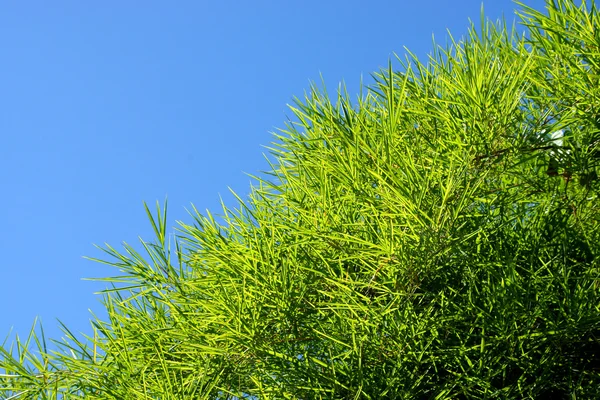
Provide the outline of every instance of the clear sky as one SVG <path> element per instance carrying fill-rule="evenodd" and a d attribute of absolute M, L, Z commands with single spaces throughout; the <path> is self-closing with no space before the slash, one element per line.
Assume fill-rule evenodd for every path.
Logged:
<path fill-rule="evenodd" d="M 284 125 L 293 96 L 302 96 L 311 81 L 319 81 L 321 73 L 331 93 L 343 79 L 352 95 L 357 95 L 361 76 L 369 83 L 369 74 L 385 66 L 394 53 L 404 55 L 404 45 L 423 59 L 432 48 L 432 35 L 444 45 L 448 28 L 456 38 L 466 33 L 470 18 L 479 23 L 481 0 L 451 0 L 407 1 L 398 0 L 208 1 L 104 1 L 100 2 L 7 0 L 0 3 L 0 217 L 0 342 L 11 330 L 25 336 L 37 315 L 42 319 L 47 336 L 60 338 L 57 317 L 74 331 L 90 333 L 88 309 L 103 315 L 99 296 L 93 294 L 105 285 L 80 278 L 117 275 L 117 270 L 81 258 L 102 256 L 92 245 L 108 243 L 120 249 L 120 242 L 136 243 L 138 237 L 153 238 L 141 201 L 169 200 L 169 223 L 174 228 L 176 220 L 192 222 L 185 209 L 192 203 L 200 210 L 219 211 L 219 194 L 228 205 L 235 205 L 228 186 L 244 197 L 249 191 L 250 178 L 243 173 L 257 174 L 269 167 L 262 156 L 272 139 L 270 132 Z M 516 5 L 509 0 L 486 0 L 485 14 L 495 20 L 504 14 L 512 23 Z M 543 9 L 543 0 L 525 0 L 526 4 Z"/>

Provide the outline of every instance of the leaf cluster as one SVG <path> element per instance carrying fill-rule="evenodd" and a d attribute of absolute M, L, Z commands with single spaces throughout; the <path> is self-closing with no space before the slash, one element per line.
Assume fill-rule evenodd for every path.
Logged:
<path fill-rule="evenodd" d="M 179 235 L 170 238 L 166 226 L 166 206 L 153 214 L 145 207 L 157 237 L 153 243 L 141 241 L 142 254 L 127 244 L 121 252 L 107 245 L 108 263 L 123 273 L 107 280 L 114 286 L 104 294 L 109 321 L 92 320 L 93 337 L 79 338 L 64 327 L 66 337 L 54 352 L 47 349 L 42 332 L 34 327 L 28 340 L 0 347 L 0 392 L 6 398 L 205 399 L 374 399 L 593 398 L 600 384 L 599 166 L 600 154 L 600 18 L 594 4 L 548 0 L 546 14 L 522 5 L 519 15 L 527 31 L 523 36 L 501 22 L 472 25 L 467 36 L 445 48 L 435 47 L 426 65 L 411 54 L 373 75 L 374 81 L 354 103 L 342 86 L 333 98 L 315 86 L 291 108 L 294 115 L 269 149 L 275 160 L 236 210 L 224 206 L 220 217 L 192 210 L 193 224 L 181 223 Z"/>

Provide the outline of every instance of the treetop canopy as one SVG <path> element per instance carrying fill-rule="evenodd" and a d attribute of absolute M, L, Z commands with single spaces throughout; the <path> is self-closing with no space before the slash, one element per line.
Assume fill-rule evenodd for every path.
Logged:
<path fill-rule="evenodd" d="M 600 156 L 600 20 L 595 4 L 548 0 L 546 13 L 520 5 L 519 15 L 527 34 L 487 20 L 447 48 L 436 47 L 425 64 L 409 53 L 373 75 L 374 83 L 354 102 L 342 86 L 333 98 L 315 86 L 291 108 L 294 115 L 269 149 L 273 157 L 270 171 L 258 178 L 247 199 L 239 198 L 239 209 L 224 208 L 219 218 L 193 210 L 191 224 L 182 223 L 176 240 L 167 235 L 166 206 L 148 214 L 157 238 L 141 244 L 145 254 L 126 244 L 121 252 L 107 245 L 108 263 L 121 271 L 103 297 L 110 319 L 92 319 L 93 337 L 82 338 L 66 330 L 58 352 L 48 351 L 42 334 L 34 328 L 28 340 L 0 347 L 0 394 L 6 398 L 215 399 L 402 399 L 594 397 L 600 384 L 600 310 L 598 173 Z"/>

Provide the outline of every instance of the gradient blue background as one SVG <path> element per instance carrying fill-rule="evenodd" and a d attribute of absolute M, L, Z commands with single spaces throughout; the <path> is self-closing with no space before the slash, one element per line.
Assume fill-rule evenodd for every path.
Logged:
<path fill-rule="evenodd" d="M 91 333 L 89 308 L 101 316 L 105 315 L 96 292 L 105 285 L 80 279 L 118 274 L 116 270 L 81 258 L 102 256 L 92 245 L 108 242 L 119 249 L 121 241 L 136 243 L 138 235 L 151 240 L 153 236 L 141 203 L 169 199 L 170 225 L 174 228 L 176 220 L 192 222 L 185 209 L 192 203 L 200 210 L 219 211 L 219 194 L 229 206 L 235 204 L 228 186 L 244 197 L 248 193 L 250 180 L 244 173 L 256 174 L 268 167 L 263 155 L 272 138 L 269 132 L 283 126 L 293 96 L 302 96 L 311 81 L 319 81 L 321 73 L 331 93 L 343 79 L 352 95 L 357 94 L 361 75 L 368 84 L 370 73 L 384 67 L 394 52 L 404 55 L 404 45 L 423 59 L 432 49 L 432 33 L 444 45 L 448 28 L 456 38 L 466 34 L 469 18 L 479 24 L 481 0 L 379 1 L 322 0 L 318 1 L 105 1 L 99 2 L 6 0 L 0 4 L 0 218 L 0 343 L 10 330 L 25 336 L 36 316 L 41 317 L 48 337 L 60 338 L 56 317 L 76 332 Z M 486 15 L 495 20 L 503 15 L 512 23 L 516 6 L 510 0 L 488 0 L 485 4 Z M 542 0 L 525 2 L 539 9 L 545 7 Z"/>

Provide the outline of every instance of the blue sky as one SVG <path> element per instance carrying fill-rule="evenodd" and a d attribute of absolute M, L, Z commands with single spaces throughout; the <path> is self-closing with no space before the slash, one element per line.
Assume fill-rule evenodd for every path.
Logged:
<path fill-rule="evenodd" d="M 105 1 L 101 2 L 8 0 L 0 3 L 0 219 L 4 226 L 0 233 L 0 339 L 11 330 L 25 336 L 36 316 L 41 317 L 47 336 L 60 338 L 57 317 L 75 332 L 89 332 L 90 309 L 103 316 L 100 298 L 92 293 L 105 287 L 101 283 L 85 281 L 81 278 L 117 275 L 117 270 L 81 258 L 102 256 L 93 244 L 135 243 L 138 237 L 153 238 L 141 203 L 169 199 L 169 223 L 174 228 L 176 220 L 192 222 L 185 209 L 192 203 L 200 210 L 219 211 L 220 195 L 229 206 L 235 204 L 228 186 L 244 197 L 249 191 L 250 178 L 243 173 L 257 174 L 268 167 L 262 146 L 272 142 L 270 132 L 283 127 L 293 96 L 300 96 L 322 74 L 331 93 L 343 79 L 352 95 L 357 95 L 361 76 L 369 83 L 369 74 L 385 66 L 394 52 L 404 55 L 404 45 L 423 59 L 432 48 L 432 33 L 440 44 L 446 42 L 446 28 L 457 38 L 466 33 L 469 18 L 479 23 L 481 0 L 379 1 L 326 0 L 284 1 Z M 494 20 L 504 15 L 513 22 L 516 5 L 508 0 L 484 1 L 486 15 Z M 545 5 L 542 0 L 524 1 L 539 10 Z"/>

